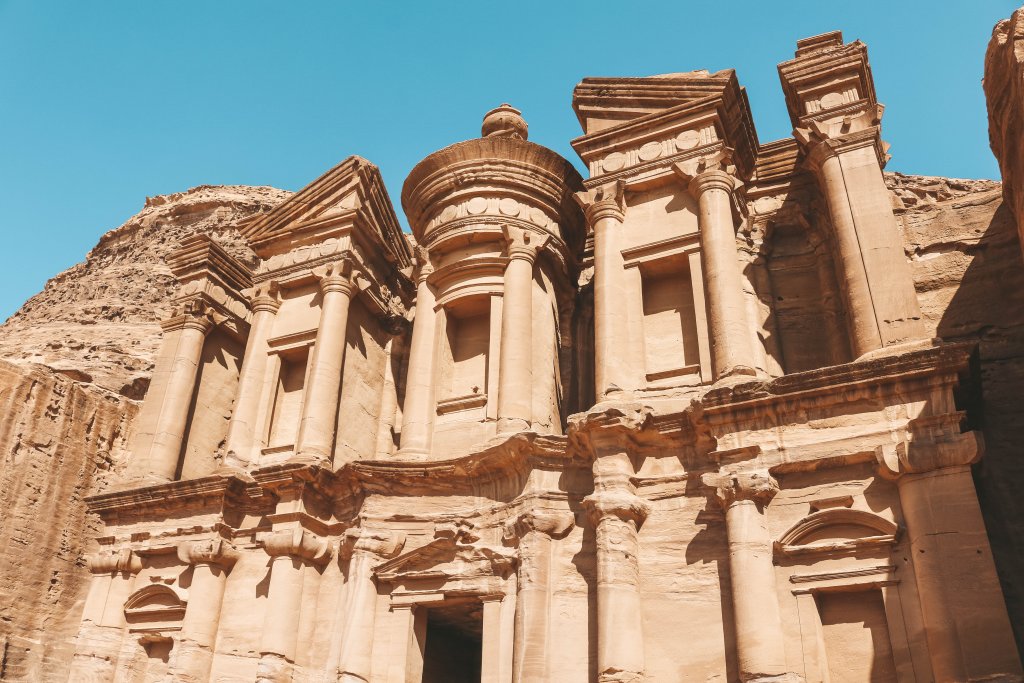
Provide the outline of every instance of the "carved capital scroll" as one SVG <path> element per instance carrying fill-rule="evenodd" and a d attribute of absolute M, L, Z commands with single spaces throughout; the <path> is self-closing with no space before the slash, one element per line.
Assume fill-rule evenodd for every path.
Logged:
<path fill-rule="evenodd" d="M 523 228 L 519 226 L 507 224 L 502 224 L 501 228 L 507 242 L 507 252 L 510 260 L 521 259 L 533 264 L 540 252 L 550 240 L 550 235 L 536 231 Z"/>
<path fill-rule="evenodd" d="M 206 335 L 218 324 L 224 320 L 223 316 L 216 312 L 214 308 L 201 297 L 185 301 L 172 312 L 172 316 L 160 322 L 163 332 L 190 329 L 197 330 Z"/>
<path fill-rule="evenodd" d="M 91 573 L 96 574 L 109 574 L 115 572 L 121 572 L 138 573 L 142 568 L 142 560 L 135 552 L 128 548 L 123 548 L 118 550 L 103 550 L 87 557 L 88 566 Z"/>
<path fill-rule="evenodd" d="M 626 522 L 632 522 L 636 529 L 640 528 L 650 513 L 650 505 L 642 498 L 626 491 L 611 490 L 594 493 L 584 498 L 583 503 L 593 526 L 599 525 L 602 520 L 613 518 Z"/>
<path fill-rule="evenodd" d="M 319 278 L 320 289 L 322 293 L 339 292 L 351 297 L 358 289 L 361 275 L 351 259 L 345 258 L 313 270 L 314 275 Z"/>
<path fill-rule="evenodd" d="M 270 280 L 259 284 L 253 287 L 250 297 L 250 307 L 253 313 L 264 311 L 275 313 L 281 307 L 280 287 L 276 281 Z"/>
<path fill-rule="evenodd" d="M 205 540 L 185 542 L 178 545 L 177 550 L 178 558 L 183 562 L 191 565 L 204 564 L 214 565 L 226 570 L 233 566 L 239 557 L 239 553 L 231 543 L 221 538 L 214 538 Z"/>
<path fill-rule="evenodd" d="M 347 529 L 341 544 L 340 553 L 345 557 L 349 557 L 355 552 L 368 554 L 379 558 L 386 559 L 393 557 L 400 553 L 404 546 L 406 538 L 405 534 L 383 530 L 376 530 L 356 527 Z"/>
<path fill-rule="evenodd" d="M 736 175 L 736 168 L 732 162 L 732 149 L 724 148 L 712 154 L 692 158 L 673 164 L 673 170 L 686 186 L 688 191 L 696 198 L 709 189 L 721 189 L 731 194 L 743 185 Z"/>
<path fill-rule="evenodd" d="M 331 547 L 327 540 L 299 527 L 270 532 L 261 539 L 264 550 L 272 557 L 286 556 L 301 559 L 316 565 L 321 565 L 327 562 L 331 556 Z"/>
<path fill-rule="evenodd" d="M 776 480 L 766 471 L 755 471 L 730 474 L 707 474 L 702 476 L 702 482 L 706 485 L 714 488 L 715 496 L 719 504 L 725 509 L 737 502 L 744 501 L 752 501 L 762 507 L 767 505 L 779 491 L 779 486 Z"/>
<path fill-rule="evenodd" d="M 552 538 L 564 538 L 575 526 L 575 518 L 570 511 L 529 510 L 506 522 L 503 528 L 503 538 L 506 542 L 517 543 L 528 534 L 536 532 Z"/>
<path fill-rule="evenodd" d="M 613 218 L 621 223 L 625 218 L 625 183 L 621 180 L 617 180 L 592 189 L 575 193 L 574 198 L 584 211 L 587 222 L 592 226 L 604 218 Z"/>

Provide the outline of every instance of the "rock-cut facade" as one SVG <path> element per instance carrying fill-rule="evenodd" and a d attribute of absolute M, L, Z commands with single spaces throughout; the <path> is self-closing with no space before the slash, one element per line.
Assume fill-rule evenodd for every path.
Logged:
<path fill-rule="evenodd" d="M 352 156 L 271 210 L 235 227 L 258 258 L 245 263 L 208 235 L 191 235 L 167 260 L 179 285 L 147 395 L 134 424 L 127 475 L 117 486 L 86 501 L 100 526 L 70 672 L 70 681 L 342 681 L 346 683 L 736 681 L 1021 681 L 1021 664 L 971 470 L 985 451 L 972 391 L 978 382 L 975 345 L 935 338 L 926 322 L 883 169 L 888 157 L 866 47 L 835 32 L 803 40 L 779 70 L 794 136 L 759 143 L 745 92 L 732 70 L 627 78 L 585 78 L 572 95 L 582 134 L 572 142 L 588 173 L 530 140 L 522 113 L 505 104 L 485 115 L 481 136 L 441 149 L 419 162 L 404 183 L 401 199 L 413 236 L 403 234 L 377 167 Z"/>

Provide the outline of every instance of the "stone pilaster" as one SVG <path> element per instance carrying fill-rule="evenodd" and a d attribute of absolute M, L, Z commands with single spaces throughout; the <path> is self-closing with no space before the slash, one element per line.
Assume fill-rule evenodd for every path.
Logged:
<path fill-rule="evenodd" d="M 92 576 L 75 645 L 75 653 L 72 660 L 69 681 L 87 681 L 99 683 L 113 683 L 124 638 L 123 605 L 132 592 L 135 577 L 142 567 L 141 559 L 128 548 L 117 551 L 102 551 L 88 557 L 88 566 Z"/>
<path fill-rule="evenodd" d="M 332 457 L 343 367 L 349 309 L 351 300 L 357 290 L 358 273 L 349 259 L 344 259 L 320 271 L 321 313 L 305 389 L 294 459 L 298 462 L 309 464 L 329 463 Z"/>
<path fill-rule="evenodd" d="M 982 455 L 981 435 L 977 432 L 960 433 L 957 419 L 948 420 L 943 434 L 934 428 L 941 418 L 918 418 L 914 438 L 875 450 L 881 476 L 896 480 L 902 514 L 906 526 L 932 668 L 936 681 L 999 680 L 1019 680 L 1022 670 L 969 466 Z"/>
<path fill-rule="evenodd" d="M 532 401 L 533 389 L 533 337 L 532 333 L 533 307 L 532 303 L 534 264 L 540 252 L 550 239 L 549 235 L 506 224 L 503 229 L 508 244 L 507 251 L 509 260 L 505 271 L 502 313 L 498 402 L 498 433 L 503 434 L 530 429 L 533 421 Z"/>
<path fill-rule="evenodd" d="M 517 543 L 519 554 L 516 606 L 514 628 L 516 646 L 514 650 L 513 673 L 514 680 L 523 683 L 544 683 L 550 679 L 548 666 L 553 654 L 550 649 L 552 539 L 565 537 L 574 527 L 574 516 L 567 511 L 551 511 L 536 509 L 521 514 L 506 525 L 504 531 L 506 540 Z"/>
<path fill-rule="evenodd" d="M 377 602 L 377 590 L 373 575 L 373 568 L 383 560 L 397 555 L 404 546 L 405 536 L 383 531 L 356 528 L 348 530 L 342 549 L 350 553 L 347 576 L 347 589 L 348 593 L 344 631 L 337 670 L 339 683 L 366 683 L 370 679 L 372 650 Z"/>
<path fill-rule="evenodd" d="M 435 295 L 427 280 L 433 270 L 426 250 L 421 247 L 417 249 L 417 290 L 416 309 L 408 365 L 400 444 L 400 451 L 403 455 L 426 456 L 430 451 L 435 401 L 436 352 L 434 348 L 436 331 Z"/>
<path fill-rule="evenodd" d="M 178 473 L 185 432 L 206 337 L 215 325 L 213 313 L 201 299 L 188 302 L 174 317 L 161 322 L 164 336 L 154 379 L 139 419 L 140 428 L 133 445 L 133 457 L 129 478 L 134 480 L 164 482 L 174 480 Z"/>
<path fill-rule="evenodd" d="M 698 202 L 698 219 L 701 242 L 702 269 L 708 304 L 707 314 L 715 380 L 734 374 L 755 375 L 756 359 L 753 346 L 753 327 L 750 322 L 744 297 L 743 282 L 736 246 L 736 227 L 733 215 L 733 193 L 739 184 L 725 154 L 721 153 L 715 156 L 686 161 L 675 165 L 674 170 L 686 183 L 690 192 Z"/>
<path fill-rule="evenodd" d="M 272 532 L 262 539 L 263 547 L 271 559 L 266 611 L 260 642 L 260 660 L 257 672 L 257 683 L 285 683 L 292 680 L 301 614 L 301 602 L 305 564 L 322 565 L 329 560 L 331 552 L 327 541 L 299 527 Z"/>
<path fill-rule="evenodd" d="M 651 424 L 651 412 L 647 407 L 630 406 L 623 408 L 615 408 L 574 418 L 570 427 L 570 436 L 583 444 L 593 458 L 594 492 L 583 500 L 590 524 L 595 528 L 597 576 L 597 656 L 599 683 L 635 683 L 643 680 L 645 675 L 643 626 L 638 563 L 639 546 L 638 531 L 650 513 L 650 505 L 637 495 L 632 481 L 635 471 L 632 451 L 636 448 L 634 438 Z"/>
<path fill-rule="evenodd" d="M 224 467 L 229 470 L 244 469 L 256 462 L 253 457 L 256 446 L 256 423 L 258 418 L 268 359 L 268 341 L 276 315 L 281 303 L 277 283 L 269 282 L 257 287 L 251 302 L 252 319 L 239 380 L 235 404 L 230 420 L 226 437 Z"/>
<path fill-rule="evenodd" d="M 594 246 L 594 279 L 595 377 L 596 396 L 599 403 L 609 392 L 632 388 L 634 383 L 624 351 L 628 346 L 627 332 L 628 324 L 627 302 L 623 294 L 626 289 L 622 250 L 624 246 L 622 232 L 625 215 L 625 184 L 621 181 L 615 181 L 575 195 L 576 200 L 584 210 L 587 222 L 593 232 Z"/>
<path fill-rule="evenodd" d="M 192 579 L 188 590 L 189 600 L 174 653 L 174 663 L 172 667 L 176 681 L 200 683 L 208 680 L 213 662 L 214 650 L 221 612 L 223 596 L 228 573 L 238 559 L 238 553 L 230 543 L 219 538 L 209 540 L 183 543 L 178 548 L 178 555 L 180 560 L 192 566 Z"/>
<path fill-rule="evenodd" d="M 784 637 L 775 581 L 771 539 L 765 516 L 765 509 L 779 489 L 776 481 L 766 472 L 747 472 L 737 474 L 705 475 L 704 484 L 714 487 L 717 500 L 724 510 L 729 551 L 729 569 L 740 680 L 757 682 L 796 681 L 800 680 L 794 673 L 787 672 Z"/>

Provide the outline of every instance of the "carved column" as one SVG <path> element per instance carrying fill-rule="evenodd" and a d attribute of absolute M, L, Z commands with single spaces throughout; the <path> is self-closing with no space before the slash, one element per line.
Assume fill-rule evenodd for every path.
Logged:
<path fill-rule="evenodd" d="M 343 366 L 349 308 L 351 300 L 357 289 L 357 274 L 350 260 L 346 259 L 329 266 L 321 276 L 320 289 L 322 296 L 321 313 L 306 384 L 295 453 L 295 461 L 315 464 L 329 462 L 332 456 Z"/>
<path fill-rule="evenodd" d="M 160 323 L 165 334 L 159 358 L 167 369 L 158 368 L 154 375 L 154 383 L 140 417 L 140 432 L 136 440 L 135 460 L 137 464 L 132 468 L 139 479 L 154 478 L 160 481 L 171 481 L 176 477 L 190 409 L 206 336 L 214 328 L 213 318 L 203 301 L 188 302 L 182 314 Z"/>
<path fill-rule="evenodd" d="M 193 566 L 192 580 L 188 590 L 189 598 L 177 645 L 174 649 L 174 680 L 200 683 L 208 680 L 213 662 L 214 650 L 227 574 L 238 558 L 238 554 L 231 544 L 221 539 L 213 539 L 206 541 L 184 543 L 178 549 L 179 559 Z"/>
<path fill-rule="evenodd" d="M 499 381 L 498 394 L 498 433 L 503 434 L 530 429 L 533 420 L 532 407 L 533 383 L 532 363 L 533 349 L 532 325 L 533 315 L 532 304 L 534 263 L 540 251 L 549 240 L 549 236 L 506 224 L 503 228 L 508 243 L 508 263 L 505 270 L 502 312 Z"/>
<path fill-rule="evenodd" d="M 813 121 L 811 128 L 794 131 L 807 153 L 807 163 L 816 176 L 827 203 L 835 240 L 838 268 L 850 330 L 852 350 L 856 357 L 887 346 L 923 338 L 924 330 L 911 272 L 905 256 L 899 230 L 882 172 L 881 144 L 877 125 L 846 134 L 831 135 Z M 864 114 L 855 123 L 866 125 L 862 121 Z"/>
<path fill-rule="evenodd" d="M 108 551 L 89 556 L 88 564 L 92 577 L 83 612 L 70 672 L 69 681 L 113 682 L 123 639 L 124 629 L 123 605 L 132 592 L 134 576 L 142 569 L 141 559 L 129 549 L 117 551 Z"/>
<path fill-rule="evenodd" d="M 903 518 L 906 524 L 925 633 L 935 680 L 941 682 L 996 679 L 1017 680 L 1022 671 L 969 466 L 982 455 L 979 432 L 958 433 L 958 421 L 952 420 L 947 434 L 936 441 L 920 437 L 876 450 L 882 476 L 896 479 Z"/>
<path fill-rule="evenodd" d="M 599 403 L 610 391 L 632 388 L 631 371 L 628 361 L 628 322 L 627 301 L 623 294 L 626 290 L 624 264 L 621 252 L 623 248 L 622 227 L 625 216 L 625 191 L 623 182 L 617 181 L 574 195 L 583 210 L 594 237 L 594 279 L 595 375 L 596 397 Z"/>
<path fill-rule="evenodd" d="M 651 415 L 649 409 L 637 406 L 626 409 L 611 408 L 604 411 L 574 417 L 570 424 L 570 436 L 587 445 L 593 457 L 594 492 L 584 500 L 590 523 L 595 527 L 597 577 L 597 658 L 599 683 L 633 683 L 644 679 L 644 646 L 638 560 L 638 532 L 649 513 L 649 505 L 636 494 L 632 479 L 635 473 L 631 452 L 635 435 L 650 425 Z"/>
<path fill-rule="evenodd" d="M 702 268 L 708 305 L 708 323 L 713 359 L 714 379 L 734 374 L 754 375 L 756 364 L 752 341 L 753 331 L 744 300 L 743 280 L 736 248 L 736 227 L 732 212 L 733 192 L 738 182 L 722 155 L 712 159 L 699 159 L 675 165 L 676 173 L 688 182 L 688 189 L 698 202 Z"/>
<path fill-rule="evenodd" d="M 552 538 L 562 538 L 574 528 L 574 518 L 571 513 L 540 510 L 534 510 L 523 513 L 504 527 L 506 540 L 518 541 L 519 554 L 516 609 L 514 622 L 515 642 L 513 669 L 513 679 L 519 683 L 544 683 L 549 680 L 548 663 L 553 654 L 549 649 L 550 631 Z"/>
<path fill-rule="evenodd" d="M 263 541 L 263 547 L 271 559 L 266 611 L 260 643 L 260 660 L 257 672 L 257 683 L 283 683 L 291 680 L 294 666 L 298 632 L 300 624 L 304 568 L 307 562 L 318 566 L 328 562 L 331 553 L 327 541 L 297 527 L 270 533 Z"/>
<path fill-rule="evenodd" d="M 787 677 L 784 638 L 776 588 L 772 543 L 765 516 L 765 509 L 778 490 L 778 484 L 766 473 L 753 472 L 733 475 L 713 475 L 705 477 L 705 483 L 715 487 L 718 501 L 724 509 L 729 552 L 729 569 L 740 680 L 745 681 L 776 681 L 797 679 Z"/>
<path fill-rule="evenodd" d="M 400 454 L 425 456 L 430 452 L 435 404 L 434 384 L 435 380 L 436 354 L 434 347 L 436 331 L 435 295 L 426 279 L 433 271 L 426 251 L 420 247 L 417 251 L 418 263 L 416 309 L 411 344 L 409 353 L 400 445 Z"/>
<path fill-rule="evenodd" d="M 372 650 L 377 602 L 377 588 L 373 576 L 373 568 L 385 559 L 396 555 L 404 545 L 404 536 L 382 531 L 374 531 L 366 529 L 351 529 L 346 532 L 345 547 L 351 548 L 351 557 L 349 561 L 347 585 L 348 595 L 347 610 L 338 669 L 339 683 L 366 683 L 370 679 Z"/>
<path fill-rule="evenodd" d="M 229 424 L 226 439 L 224 465 L 230 468 L 245 468 L 253 462 L 253 450 L 256 444 L 255 430 L 261 404 L 261 397 L 268 361 L 268 341 L 276 314 L 281 304 L 276 283 L 271 282 L 259 286 L 251 303 L 252 319 L 237 390 L 237 396 Z"/>

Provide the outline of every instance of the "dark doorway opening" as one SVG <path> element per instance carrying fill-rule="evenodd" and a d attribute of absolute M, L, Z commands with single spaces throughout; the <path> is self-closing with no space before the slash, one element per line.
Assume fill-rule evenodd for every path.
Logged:
<path fill-rule="evenodd" d="M 451 603 L 428 608 L 422 683 L 479 683 L 481 678 L 482 628 L 482 604 L 478 602 Z"/>

